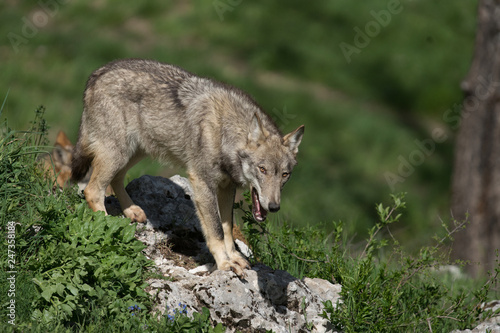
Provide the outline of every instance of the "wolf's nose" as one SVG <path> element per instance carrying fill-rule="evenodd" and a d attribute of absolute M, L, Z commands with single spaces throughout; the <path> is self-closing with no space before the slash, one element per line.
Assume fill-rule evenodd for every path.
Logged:
<path fill-rule="evenodd" d="M 275 212 L 279 211 L 280 207 L 280 205 L 275 203 L 269 203 L 269 207 L 268 207 L 270 212 Z"/>

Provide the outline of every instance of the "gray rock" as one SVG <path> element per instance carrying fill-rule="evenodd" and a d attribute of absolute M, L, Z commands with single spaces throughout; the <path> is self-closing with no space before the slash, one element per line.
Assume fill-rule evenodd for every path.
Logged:
<path fill-rule="evenodd" d="M 214 270 L 214 261 L 205 244 L 198 219 L 191 198 L 193 193 L 188 180 L 178 176 L 167 179 L 161 177 L 143 176 L 132 181 L 126 188 L 133 201 L 143 208 L 148 218 L 147 223 L 139 226 L 136 237 L 147 245 L 144 253 L 155 262 L 158 271 L 166 279 L 150 279 L 147 291 L 154 297 L 154 311 L 159 315 L 173 314 L 174 309 L 185 310 L 189 315 L 194 311 L 201 312 L 203 307 L 208 307 L 213 322 L 219 322 L 228 327 L 228 332 L 240 331 L 245 332 L 264 332 L 269 329 L 278 332 L 333 332 L 327 320 L 320 317 L 324 307 L 323 302 L 328 299 L 336 305 L 341 287 L 320 279 L 308 279 L 300 280 L 283 271 L 275 270 L 260 264 L 254 266 L 248 271 L 245 279 L 239 279 L 233 272 Z M 106 205 L 108 212 L 120 208 L 115 198 L 107 198 Z M 237 244 L 245 255 L 251 255 L 251 251 L 242 242 Z"/>
<path fill-rule="evenodd" d="M 148 281 L 151 287 L 150 294 L 155 296 L 156 306 L 155 310 L 164 314 L 178 307 L 180 303 L 187 305 L 188 315 L 192 310 L 201 311 L 201 307 L 207 307 L 210 311 L 212 320 L 222 323 L 229 328 L 228 333 L 237 330 L 244 332 L 256 332 L 270 330 L 277 332 L 310 332 L 307 328 L 309 324 L 313 332 L 333 332 L 327 321 L 319 316 L 323 309 L 323 298 L 311 290 L 304 281 L 295 278 L 286 272 L 282 271 L 276 271 L 264 265 L 257 265 L 248 271 L 246 279 L 241 280 L 232 272 L 215 270 L 211 275 L 199 276 L 182 269 L 171 268 L 161 270 L 169 272 L 169 278 L 175 281 L 153 279 Z M 339 290 L 337 286 L 331 284 L 331 290 Z"/>

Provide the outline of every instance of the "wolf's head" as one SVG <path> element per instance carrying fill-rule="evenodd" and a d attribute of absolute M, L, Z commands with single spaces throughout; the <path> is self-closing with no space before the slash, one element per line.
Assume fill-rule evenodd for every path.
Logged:
<path fill-rule="evenodd" d="M 296 156 L 304 131 L 304 125 L 299 127 L 294 131 L 282 137 L 266 130 L 263 126 L 261 121 L 256 114 L 253 118 L 248 135 L 247 145 L 238 151 L 242 166 L 243 176 L 250 187 L 253 207 L 252 211 L 254 219 L 258 221 L 265 221 L 268 211 L 277 212 L 280 208 L 281 191 L 284 185 L 289 179 L 293 169 L 296 164 Z"/>

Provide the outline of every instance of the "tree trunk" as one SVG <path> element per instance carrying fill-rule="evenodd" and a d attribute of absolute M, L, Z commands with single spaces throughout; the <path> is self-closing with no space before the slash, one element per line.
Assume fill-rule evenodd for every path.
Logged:
<path fill-rule="evenodd" d="M 452 187 L 452 214 L 457 221 L 465 220 L 468 215 L 469 225 L 456 235 L 453 249 L 455 258 L 471 261 L 467 268 L 475 277 L 495 267 L 496 253 L 500 246 L 500 0 L 480 0 L 479 4 L 475 51 L 474 58 L 468 74 L 462 83 L 462 89 L 465 95 L 460 122 L 460 128 L 457 136 Z"/>

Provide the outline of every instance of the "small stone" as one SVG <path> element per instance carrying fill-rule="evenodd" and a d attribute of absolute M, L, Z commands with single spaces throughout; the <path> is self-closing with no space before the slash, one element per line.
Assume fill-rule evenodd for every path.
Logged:
<path fill-rule="evenodd" d="M 189 269 L 189 273 L 193 274 L 206 273 L 210 272 L 213 270 L 214 266 L 214 264 L 208 263 L 209 264 L 202 265 L 190 270 Z"/>

